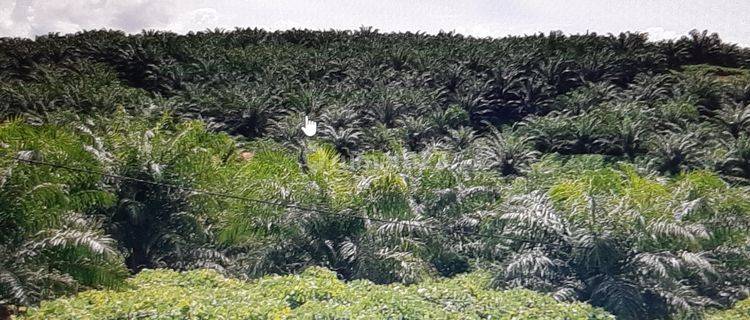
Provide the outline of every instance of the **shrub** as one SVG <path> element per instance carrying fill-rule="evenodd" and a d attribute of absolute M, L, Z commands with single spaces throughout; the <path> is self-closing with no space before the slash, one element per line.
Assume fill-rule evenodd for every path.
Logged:
<path fill-rule="evenodd" d="M 707 320 L 737 320 L 750 319 L 750 299 L 746 299 L 737 303 L 733 308 L 726 310 L 712 313 L 708 315 Z"/>
<path fill-rule="evenodd" d="M 488 288 L 490 275 L 477 272 L 445 280 L 440 280 L 414 285 L 376 285 L 368 281 L 360 280 L 346 283 L 338 280 L 335 274 L 327 269 L 312 267 L 298 275 L 270 276 L 251 281 L 228 279 L 211 270 L 196 270 L 182 273 L 165 270 L 145 270 L 128 280 L 128 285 L 118 290 L 96 290 L 83 292 L 73 297 L 44 302 L 37 308 L 32 309 L 23 319 L 262 319 L 340 319 L 344 318 L 373 319 L 391 318 L 412 319 L 436 318 L 445 319 L 478 319 L 482 318 L 505 319 L 611 319 L 610 314 L 583 303 L 561 303 L 548 296 L 526 290 L 495 291 Z"/>

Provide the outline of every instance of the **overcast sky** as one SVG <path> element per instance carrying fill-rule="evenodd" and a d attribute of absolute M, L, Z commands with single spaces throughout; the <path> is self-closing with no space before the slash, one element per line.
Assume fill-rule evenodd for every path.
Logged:
<path fill-rule="evenodd" d="M 0 36 L 18 36 L 29 37 L 50 32 L 68 33 L 86 29 L 112 28 L 134 33 L 146 29 L 170 30 L 181 33 L 211 28 L 258 27 L 270 30 L 297 28 L 320 29 L 357 29 L 361 26 L 372 26 L 383 31 L 421 31 L 433 33 L 443 30 L 481 37 L 498 37 L 510 34 L 518 35 L 561 30 L 567 33 L 638 31 L 648 32 L 653 40 L 678 37 L 693 29 L 705 29 L 719 33 L 725 41 L 750 46 L 750 1 L 704 0 L 549 0 L 371 0 L 367 1 L 351 0 L 332 1 L 324 0 L 76 0 L 0 0 Z"/>

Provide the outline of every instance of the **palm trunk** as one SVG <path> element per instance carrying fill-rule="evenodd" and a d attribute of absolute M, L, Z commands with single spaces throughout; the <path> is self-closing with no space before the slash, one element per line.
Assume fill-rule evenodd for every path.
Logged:
<path fill-rule="evenodd" d="M 10 308 L 6 305 L 0 304 L 0 320 L 11 320 L 11 317 L 12 313 Z"/>

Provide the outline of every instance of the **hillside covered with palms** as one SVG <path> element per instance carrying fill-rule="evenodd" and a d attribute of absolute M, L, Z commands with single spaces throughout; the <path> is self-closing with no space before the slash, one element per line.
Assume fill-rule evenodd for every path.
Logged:
<path fill-rule="evenodd" d="M 201 318 L 220 313 L 230 318 L 297 317 L 354 318 L 360 316 L 486 318 L 490 317 L 605 318 L 610 314 L 622 319 L 750 318 L 750 169 L 750 49 L 722 42 L 717 34 L 695 31 L 678 40 L 653 42 L 643 33 L 564 35 L 559 32 L 519 37 L 477 39 L 456 34 L 386 33 L 365 27 L 357 31 L 265 31 L 256 29 L 214 30 L 183 35 L 151 31 L 130 35 L 116 31 L 88 31 L 67 35 L 50 34 L 34 40 L 0 37 L 0 309 L 32 308 L 24 318 L 96 318 L 105 315 L 167 319 Z M 309 138 L 299 130 L 305 116 L 318 123 L 317 135 Z M 139 295 L 158 297 L 163 305 L 138 303 Z M 278 291 L 260 294 L 268 285 Z"/>

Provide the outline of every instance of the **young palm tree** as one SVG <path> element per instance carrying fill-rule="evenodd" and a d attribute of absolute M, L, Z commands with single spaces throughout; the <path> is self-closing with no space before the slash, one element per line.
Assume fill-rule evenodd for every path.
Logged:
<path fill-rule="evenodd" d="M 720 164 L 720 168 L 723 172 L 732 176 L 739 177 L 743 179 L 750 179 L 750 137 L 744 134 L 726 143 L 729 150 L 728 151 L 724 159 Z"/>
<path fill-rule="evenodd" d="M 606 150 L 608 149 L 628 157 L 628 159 L 633 160 L 637 154 L 641 153 L 646 139 L 649 132 L 646 122 L 640 119 L 634 119 L 627 117 L 614 125 L 611 137 L 605 137 L 597 139 L 595 143 L 602 146 Z"/>
<path fill-rule="evenodd" d="M 557 146 L 557 149 L 567 153 L 579 154 L 592 153 L 593 151 L 601 131 L 599 127 L 600 120 L 593 114 L 584 113 L 573 117 L 567 117 L 570 124 L 570 129 L 569 136 Z"/>
<path fill-rule="evenodd" d="M 321 135 L 327 141 L 334 145 L 333 146 L 344 159 L 350 159 L 354 154 L 359 146 L 362 134 L 362 131 L 355 127 L 345 127 L 337 129 L 329 125 L 324 125 L 321 131 Z"/>
<path fill-rule="evenodd" d="M 666 74 L 655 75 L 651 74 L 640 74 L 635 77 L 633 82 L 625 93 L 628 101 L 641 102 L 651 105 L 667 99 L 671 93 L 669 89 L 676 79 L 673 76 Z"/>
<path fill-rule="evenodd" d="M 217 209 L 208 205 L 200 196 L 183 188 L 198 188 L 220 182 L 224 177 L 220 171 L 237 162 L 233 154 L 236 148 L 229 137 L 208 132 L 203 124 L 192 122 L 176 125 L 164 118 L 153 127 L 121 114 L 107 131 L 106 141 L 115 159 L 119 174 L 144 180 L 180 186 L 182 188 L 173 188 L 131 180 L 117 181 L 115 191 L 119 200 L 115 209 L 104 216 L 106 228 L 127 252 L 126 263 L 131 270 L 138 271 L 144 268 L 167 267 L 184 267 L 199 265 L 220 266 L 225 259 L 212 244 L 213 236 L 211 231 Z"/>
<path fill-rule="evenodd" d="M 750 104 L 744 105 L 740 103 L 729 103 L 731 104 L 726 104 L 720 109 L 716 110 L 714 117 L 711 120 L 715 122 L 722 129 L 736 139 L 742 134 L 750 133 Z"/>
<path fill-rule="evenodd" d="M 505 213 L 493 215 L 482 223 L 508 238 L 504 241 L 496 241 L 485 243 L 490 246 L 502 245 L 510 251 L 497 270 L 495 285 L 502 287 L 514 287 L 519 286 L 552 292 L 557 299 L 579 298 L 603 307 L 623 319 L 655 318 L 669 314 L 695 315 L 712 302 L 698 293 L 701 287 L 715 285 L 719 276 L 716 265 L 710 258 L 711 253 L 695 248 L 703 241 L 709 240 L 711 236 L 706 226 L 691 221 L 690 215 L 699 214 L 696 206 L 685 203 L 680 208 L 688 208 L 687 212 L 678 210 L 686 222 L 648 218 L 622 204 L 622 199 L 616 199 L 617 206 L 601 206 L 590 195 L 584 214 L 577 218 L 575 213 L 560 212 L 545 194 L 538 192 L 510 198 Z M 616 220 L 633 218 L 635 225 L 622 229 Z M 605 202 L 610 200 L 599 198 Z"/>
<path fill-rule="evenodd" d="M 484 161 L 488 167 L 497 170 L 503 175 L 519 175 L 527 168 L 530 163 L 536 159 L 538 152 L 531 149 L 529 138 L 516 135 L 510 132 L 502 132 L 493 128 L 486 137 L 482 138 L 477 141 L 478 157 Z"/>
<path fill-rule="evenodd" d="M 518 85 L 512 92 L 517 98 L 511 101 L 514 106 L 518 109 L 518 113 L 522 115 L 542 113 L 542 114 L 547 112 L 546 108 L 553 102 L 551 98 L 554 88 L 542 80 L 540 76 L 535 74 L 528 77 L 520 78 Z"/>
<path fill-rule="evenodd" d="M 661 135 L 656 136 L 653 141 L 650 152 L 652 156 L 651 164 L 659 171 L 672 174 L 676 174 L 695 165 L 701 154 L 699 147 L 699 135 L 695 132 L 686 132 L 688 133 L 666 131 Z"/>
<path fill-rule="evenodd" d="M 378 87 L 373 93 L 372 101 L 368 105 L 368 107 L 365 111 L 367 120 L 372 123 L 378 123 L 384 125 L 389 128 L 393 128 L 397 125 L 397 121 L 403 117 L 407 112 L 406 106 L 396 99 L 397 95 L 403 93 L 403 89 L 395 89 L 388 87 Z"/>
<path fill-rule="evenodd" d="M 444 142 L 448 144 L 453 150 L 457 151 L 464 150 L 470 147 L 473 143 L 477 136 L 476 132 L 472 128 L 462 126 L 457 129 L 451 129 L 449 130 L 446 138 L 444 138 Z"/>

